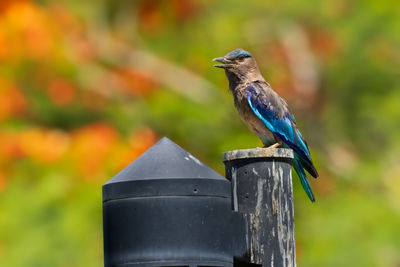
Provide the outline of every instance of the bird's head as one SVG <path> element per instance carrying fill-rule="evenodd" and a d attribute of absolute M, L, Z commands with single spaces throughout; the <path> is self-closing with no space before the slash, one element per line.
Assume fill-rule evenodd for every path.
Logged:
<path fill-rule="evenodd" d="M 260 75 L 256 61 L 250 53 L 242 49 L 236 49 L 226 54 L 224 57 L 215 58 L 212 60 L 221 64 L 214 65 L 214 67 L 223 68 L 225 71 L 229 79 L 234 78 L 238 79 L 242 79 L 246 78 L 251 80 L 251 78 L 259 78 Z"/>

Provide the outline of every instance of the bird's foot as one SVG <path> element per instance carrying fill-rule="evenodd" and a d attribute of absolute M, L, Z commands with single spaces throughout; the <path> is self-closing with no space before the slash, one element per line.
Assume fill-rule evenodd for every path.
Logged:
<path fill-rule="evenodd" d="M 264 148 L 270 149 L 277 148 L 280 144 L 281 146 L 281 144 L 277 142 L 277 143 L 274 144 L 267 147 L 265 145 Z"/>

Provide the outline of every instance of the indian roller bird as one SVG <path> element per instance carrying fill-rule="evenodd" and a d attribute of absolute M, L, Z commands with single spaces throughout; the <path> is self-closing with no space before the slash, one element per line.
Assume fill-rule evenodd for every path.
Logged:
<path fill-rule="evenodd" d="M 229 87 L 234 99 L 234 104 L 241 118 L 248 128 L 260 138 L 265 147 L 274 148 L 280 146 L 291 148 L 294 152 L 294 162 L 293 166 L 299 177 L 302 185 L 306 193 L 313 203 L 315 199 L 305 172 L 306 169 L 313 177 L 318 178 L 318 173 L 311 159 L 307 143 L 302 136 L 296 125 L 295 119 L 287 104 L 271 87 L 262 76 L 254 58 L 250 53 L 242 49 L 237 49 L 230 52 L 223 57 L 212 59 L 220 64 L 213 66 L 224 69 L 229 82 Z"/>

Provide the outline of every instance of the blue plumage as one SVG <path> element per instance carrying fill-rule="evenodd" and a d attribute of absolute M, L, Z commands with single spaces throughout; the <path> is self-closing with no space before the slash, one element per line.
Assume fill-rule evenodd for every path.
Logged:
<path fill-rule="evenodd" d="M 262 90 L 258 87 L 263 86 L 258 83 L 249 83 L 246 89 L 248 103 L 255 114 L 267 127 L 275 135 L 289 147 L 293 149 L 295 153 L 294 162 L 294 168 L 300 178 L 303 188 L 313 203 L 315 199 L 305 172 L 302 162 L 309 163 L 307 164 L 313 166 L 309 151 L 301 135 L 300 131 L 296 127 L 294 118 L 289 110 L 280 109 L 279 104 L 279 100 L 283 101 L 281 103 L 285 108 L 285 104 L 282 99 L 273 94 L 269 96 Z M 272 99 L 271 101 L 271 97 L 275 97 L 275 106 Z M 317 173 L 314 168 L 313 172 Z"/>
<path fill-rule="evenodd" d="M 252 57 L 252 55 L 248 52 L 242 49 L 237 49 L 227 54 L 225 57 L 228 58 L 234 59 L 240 57 L 240 56 L 247 57 Z"/>
<path fill-rule="evenodd" d="M 294 150 L 294 162 L 293 166 L 299 177 L 302 185 L 306 193 L 311 201 L 315 201 L 311 188 L 304 169 L 308 171 L 314 178 L 319 176 L 313 164 L 308 147 L 300 132 L 297 128 L 294 116 L 290 111 L 285 101 L 274 92 L 270 86 L 264 79 L 260 73 L 256 62 L 250 53 L 241 49 L 236 49 L 222 57 L 213 59 L 217 62 L 223 63 L 213 66 L 224 69 L 229 82 L 229 88 L 233 94 L 235 106 L 244 122 L 262 141 L 265 146 L 281 144 Z"/>
<path fill-rule="evenodd" d="M 294 168 L 300 179 L 302 185 L 307 195 L 313 203 L 314 201 L 315 203 L 315 198 L 310 186 L 309 182 L 306 175 L 300 159 L 298 155 L 295 152 L 294 161 Z"/>

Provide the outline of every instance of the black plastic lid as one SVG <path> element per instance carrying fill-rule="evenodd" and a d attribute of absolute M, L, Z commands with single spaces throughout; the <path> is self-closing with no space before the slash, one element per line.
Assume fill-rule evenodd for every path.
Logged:
<path fill-rule="evenodd" d="M 137 197 L 166 196 L 209 196 L 230 197 L 230 182 L 169 139 L 164 137 L 105 184 L 103 186 L 103 202 L 117 199 Z"/>

